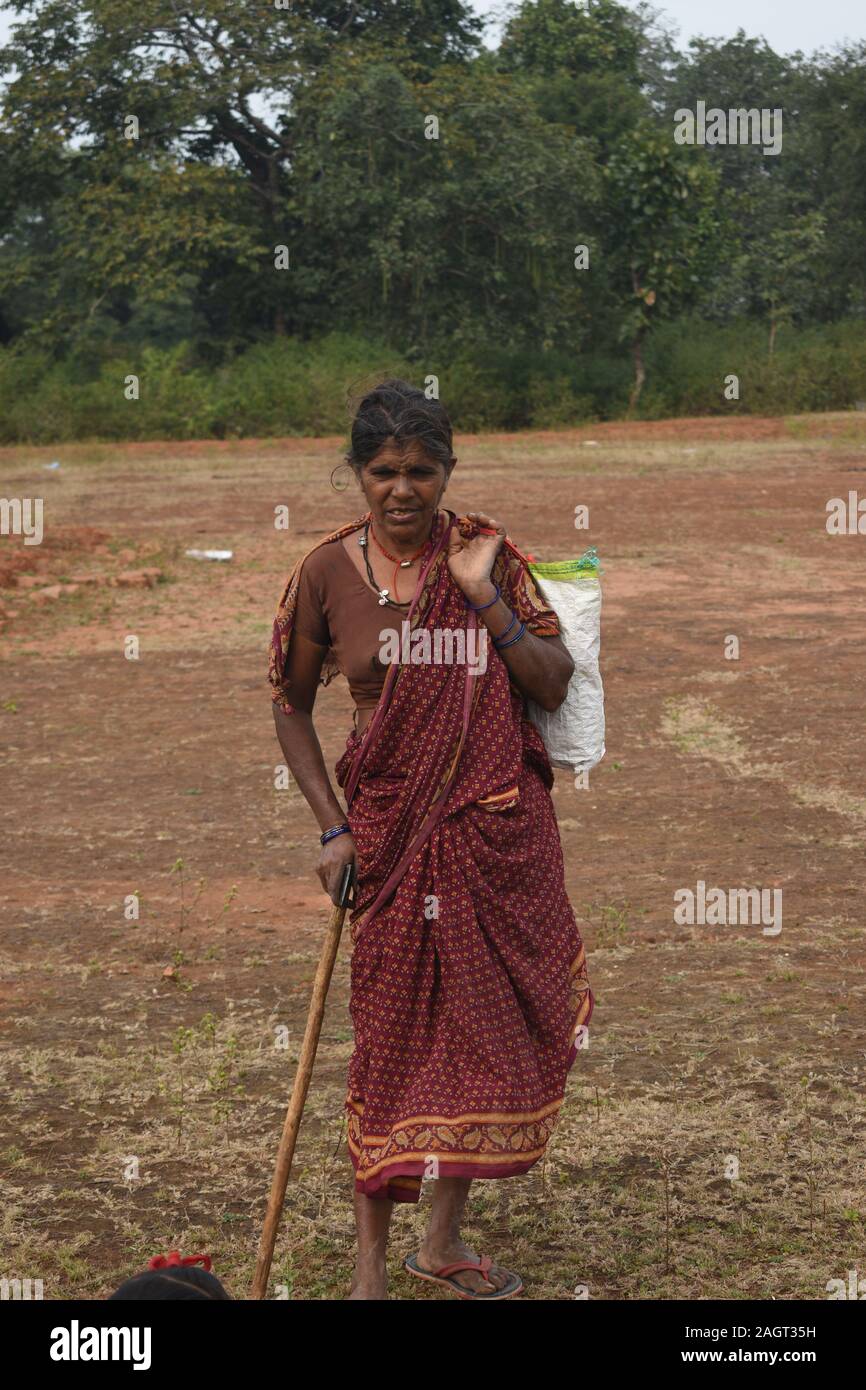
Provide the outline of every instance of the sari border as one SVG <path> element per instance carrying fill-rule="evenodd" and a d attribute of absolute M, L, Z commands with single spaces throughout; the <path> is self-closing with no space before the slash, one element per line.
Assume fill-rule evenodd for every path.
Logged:
<path fill-rule="evenodd" d="M 348 1112 L 347 1145 L 356 1176 L 356 1190 L 369 1195 L 397 1178 L 424 1174 L 431 1158 L 448 1165 L 449 1175 L 472 1177 L 505 1177 L 525 1172 L 544 1155 L 556 1126 L 565 1097 L 565 1081 L 562 1095 L 531 1111 L 472 1111 L 450 1116 L 422 1114 L 399 1120 L 386 1135 L 365 1135 L 361 1132 L 365 1103 L 348 1091 L 344 1107 Z M 451 1151 L 432 1147 L 420 1148 L 416 1146 L 393 1150 L 371 1163 L 366 1162 L 370 1148 L 381 1152 L 395 1143 L 395 1136 L 426 1126 L 470 1132 L 484 1131 L 498 1128 L 501 1144 L 497 1151 L 480 1153 L 461 1145 L 461 1134 L 453 1134 L 455 1146 Z M 585 948 L 583 942 L 568 971 L 574 1011 L 566 1064 L 566 1079 L 581 1048 L 577 1038 L 594 1013 L 594 994 L 585 973 Z M 534 1147 L 522 1150 L 512 1146 L 514 1139 L 534 1128 Z M 431 1141 L 448 1142 L 446 1135 L 430 1135 Z"/>
<path fill-rule="evenodd" d="M 426 1149 L 406 1150 L 394 1154 L 362 1169 L 358 1163 L 362 1153 L 349 1142 L 349 1150 L 356 1172 L 361 1174 L 361 1181 L 365 1182 L 380 1176 L 389 1167 L 399 1164 L 399 1172 L 392 1176 L 414 1176 L 412 1166 L 418 1164 L 422 1173 L 432 1158 L 439 1166 L 446 1162 L 452 1170 L 455 1164 L 464 1168 L 464 1175 L 470 1175 L 468 1170 L 473 1170 L 480 1175 L 491 1175 L 491 1168 L 514 1167 L 516 1171 L 525 1171 L 541 1158 L 546 1151 L 550 1134 L 544 1143 L 533 1149 L 519 1153 L 504 1151 L 500 1153 L 476 1154 L 469 1150 L 461 1150 L 450 1153 Z M 561 1101 L 556 1109 L 561 1108 Z"/>
<path fill-rule="evenodd" d="M 515 1124 L 536 1121 L 544 1117 L 561 1106 L 562 1100 L 556 1100 L 548 1103 L 539 1109 L 527 1112 L 515 1111 L 482 1111 L 448 1116 L 423 1114 L 410 1117 L 401 1122 L 401 1127 L 422 1123 L 433 1124 L 454 1125 L 462 1123 L 508 1123 Z M 349 1095 L 345 1104 L 359 1116 L 363 1115 L 364 1103 Z M 362 1142 L 387 1142 L 387 1136 L 372 1136 Z"/>
<path fill-rule="evenodd" d="M 362 1178 L 355 1169 L 355 1193 L 371 1200 L 387 1199 L 398 1202 L 419 1203 L 425 1179 L 426 1159 L 409 1163 L 401 1173 L 391 1174 L 383 1173 L 369 1179 Z M 492 1180 L 523 1175 L 530 1170 L 542 1155 L 527 1157 L 524 1161 L 499 1164 L 495 1169 L 479 1171 L 476 1164 L 461 1161 L 450 1166 L 447 1177 L 464 1177 L 473 1180 L 487 1179 Z"/>

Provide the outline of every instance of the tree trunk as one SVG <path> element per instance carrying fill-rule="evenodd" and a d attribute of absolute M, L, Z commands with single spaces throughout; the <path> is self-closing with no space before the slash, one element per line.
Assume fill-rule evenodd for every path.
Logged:
<path fill-rule="evenodd" d="M 274 248 L 285 241 L 285 230 L 280 193 L 280 163 L 286 156 L 285 149 L 269 147 L 262 133 L 243 124 L 228 107 L 217 112 L 216 123 L 220 134 L 233 148 L 250 179 L 250 186 L 254 196 L 254 206 L 266 222 L 271 243 Z M 287 330 L 285 305 L 277 299 L 272 312 L 272 328 L 275 335 L 284 336 Z M 274 280 L 277 297 L 281 294 L 282 276 L 277 274 Z"/>
<path fill-rule="evenodd" d="M 285 228 L 281 225 L 280 206 L 279 171 L 276 153 L 271 153 L 268 162 L 268 192 L 274 244 L 281 243 L 285 235 Z M 273 331 L 276 336 L 286 336 L 286 321 L 284 304 L 281 300 L 283 280 L 283 275 L 276 275 L 275 283 L 277 298 L 273 318 Z"/>
<path fill-rule="evenodd" d="M 774 353 L 775 342 L 777 333 L 778 324 L 776 318 L 771 316 L 770 323 L 769 346 L 769 359 L 772 360 Z"/>
<path fill-rule="evenodd" d="M 628 412 L 630 417 L 636 409 L 642 392 L 646 374 L 643 357 L 643 332 L 641 328 L 636 334 L 632 344 L 632 355 L 634 367 L 634 381 L 629 401 Z"/>

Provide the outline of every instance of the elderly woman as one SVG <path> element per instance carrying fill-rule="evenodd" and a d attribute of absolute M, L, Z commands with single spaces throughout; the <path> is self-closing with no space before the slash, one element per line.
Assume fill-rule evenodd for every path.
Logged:
<path fill-rule="evenodd" d="M 270 660 L 277 733 L 289 767 L 322 830 L 318 875 L 333 900 L 346 863 L 355 862 L 350 1005 L 355 1044 L 347 1081 L 348 1142 L 354 1170 L 358 1252 L 351 1299 L 386 1298 L 386 1243 L 393 1201 L 417 1201 L 424 1178 L 435 1178 L 428 1230 L 419 1249 L 404 1261 L 410 1274 L 449 1286 L 461 1298 L 501 1299 L 522 1291 L 521 1277 L 470 1250 L 460 1238 L 460 1222 L 472 1178 L 502 1178 L 526 1172 L 543 1154 L 563 1100 L 566 1078 L 593 1007 L 582 942 L 565 890 L 561 847 L 550 793 L 553 777 L 543 742 L 527 715 L 525 697 L 552 711 L 563 701 L 573 668 L 554 613 L 541 602 L 522 558 L 495 519 L 474 511 L 461 518 L 440 506 L 454 466 L 451 425 L 442 405 L 397 379 L 368 393 L 356 411 L 348 459 L 369 507 L 365 515 L 324 538 L 294 567 L 278 609 Z M 312 717 L 317 688 L 341 670 L 356 705 L 354 726 L 335 771 L 345 811 L 329 780 Z"/>

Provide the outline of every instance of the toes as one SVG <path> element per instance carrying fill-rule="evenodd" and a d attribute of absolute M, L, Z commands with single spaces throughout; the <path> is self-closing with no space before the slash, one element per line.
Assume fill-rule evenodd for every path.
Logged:
<path fill-rule="evenodd" d="M 473 1292 L 490 1292 L 490 1286 L 482 1276 L 471 1271 L 462 1271 L 456 1275 L 457 1280 L 467 1289 Z"/>
<path fill-rule="evenodd" d="M 473 1271 L 461 1271 L 455 1277 L 462 1286 L 473 1292 L 488 1294 L 500 1290 L 505 1287 L 509 1280 L 509 1274 L 496 1266 L 492 1266 L 486 1277 Z"/>

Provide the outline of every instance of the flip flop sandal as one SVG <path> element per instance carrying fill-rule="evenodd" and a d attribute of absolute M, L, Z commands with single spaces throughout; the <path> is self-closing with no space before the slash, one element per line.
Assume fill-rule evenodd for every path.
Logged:
<path fill-rule="evenodd" d="M 435 1271 L 427 1271 L 420 1268 L 415 1255 L 410 1255 L 404 1261 L 404 1267 L 406 1271 L 421 1279 L 450 1287 L 462 1300 L 495 1301 L 511 1297 L 522 1291 L 523 1285 L 519 1275 L 509 1274 L 508 1282 L 501 1288 L 494 1288 L 489 1292 L 476 1292 L 459 1283 L 453 1276 L 460 1271 L 471 1270 L 481 1273 L 483 1277 L 488 1278 L 492 1263 L 491 1257 L 483 1256 L 479 1261 L 465 1260 L 457 1261 L 446 1265 Z"/>

